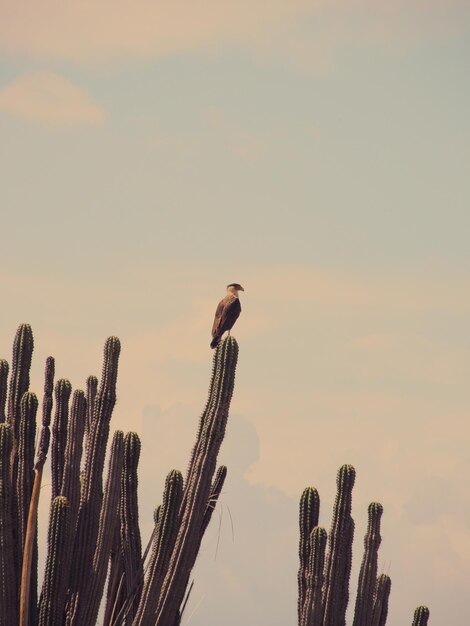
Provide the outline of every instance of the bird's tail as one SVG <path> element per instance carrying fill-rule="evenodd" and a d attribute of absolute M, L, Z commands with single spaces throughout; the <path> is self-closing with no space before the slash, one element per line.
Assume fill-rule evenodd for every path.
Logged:
<path fill-rule="evenodd" d="M 219 336 L 215 336 L 212 341 L 210 345 L 211 348 L 214 349 L 216 348 L 220 341 L 220 337 Z"/>

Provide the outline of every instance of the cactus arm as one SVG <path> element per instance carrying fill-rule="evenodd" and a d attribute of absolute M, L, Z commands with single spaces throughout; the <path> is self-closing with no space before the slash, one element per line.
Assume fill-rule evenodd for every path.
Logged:
<path fill-rule="evenodd" d="M 374 597 L 374 603 L 372 617 L 371 626 L 385 626 L 388 615 L 388 606 L 391 587 L 391 580 L 389 576 L 385 574 L 381 574 L 377 579 Z"/>
<path fill-rule="evenodd" d="M 86 610 L 87 599 L 84 593 L 87 584 L 82 572 L 91 570 L 97 541 L 100 515 L 103 497 L 102 478 L 107 443 L 109 435 L 109 426 L 112 413 L 116 400 L 116 385 L 120 347 L 120 343 L 118 337 L 109 337 L 105 344 L 102 377 L 99 390 L 96 396 L 94 404 L 94 414 L 87 442 L 85 468 L 83 474 L 80 505 L 78 515 L 73 552 L 72 566 L 69 584 L 70 588 L 66 611 L 66 626 L 76 626 L 82 623 L 82 612 Z"/>
<path fill-rule="evenodd" d="M 383 511 L 383 507 L 380 503 L 374 502 L 368 506 L 368 526 L 364 541 L 364 554 L 359 575 L 353 626 L 369 626 L 372 618 L 377 572 L 378 550 L 381 542 L 380 529 L 380 522 Z"/>
<path fill-rule="evenodd" d="M 93 561 L 93 568 L 86 594 L 88 601 L 88 609 L 83 624 L 95 625 L 102 597 L 108 570 L 108 563 L 115 531 L 118 521 L 119 500 L 121 491 L 121 476 L 123 464 L 124 442 L 124 436 L 122 431 L 115 431 L 112 442 L 108 473 L 101 513 L 97 543 Z"/>
<path fill-rule="evenodd" d="M 325 571 L 325 579 L 323 593 L 324 615 L 324 626 L 343 626 L 345 622 L 345 615 L 348 599 L 348 591 L 352 552 L 352 543 L 354 531 L 354 523 L 351 516 L 351 499 L 355 478 L 355 469 L 350 465 L 343 465 L 338 472 L 337 481 L 337 493 L 331 530 L 329 537 L 329 547 Z"/>
<path fill-rule="evenodd" d="M 12 493 L 10 464 L 11 460 L 12 438 L 12 428 L 1 422 L 0 427 L 0 626 L 10 626 L 17 623 L 17 590 L 15 574 L 15 556 L 13 530 Z"/>
<path fill-rule="evenodd" d="M 321 626 L 323 617 L 322 598 L 322 589 L 324 577 L 324 565 L 327 536 L 326 529 L 316 526 L 311 532 L 309 539 L 310 546 L 308 552 L 308 557 L 307 570 L 305 578 L 306 582 L 306 589 L 305 600 L 301 616 L 300 626 Z"/>
<path fill-rule="evenodd" d="M 197 440 L 193 452 L 186 483 L 180 517 L 180 527 L 166 577 L 162 589 L 160 602 L 155 626 L 166 626 L 173 623 L 179 611 L 201 541 L 200 532 L 210 493 L 212 477 L 215 471 L 218 452 L 225 433 L 230 403 L 233 391 L 238 352 L 238 344 L 232 335 L 218 345 L 214 358 L 214 366 L 208 402 L 201 418 Z"/>
<path fill-rule="evenodd" d="M 221 465 L 218 469 L 212 485 L 201 529 L 201 540 L 209 524 L 214 511 L 225 481 L 227 473 L 227 466 Z"/>
<path fill-rule="evenodd" d="M 166 479 L 162 505 L 154 513 L 155 527 L 152 540 L 152 550 L 147 573 L 137 613 L 132 626 L 144 626 L 153 620 L 156 614 L 161 587 L 167 570 L 170 558 L 175 542 L 178 529 L 178 515 L 181 504 L 183 489 L 183 478 L 180 472 L 173 469 L 168 475 Z"/>
<path fill-rule="evenodd" d="M 414 613 L 414 617 L 412 626 L 427 626 L 430 613 L 429 609 L 425 606 L 420 606 L 416 608 Z"/>
<path fill-rule="evenodd" d="M 65 379 L 59 379 L 56 384 L 55 390 L 56 404 L 56 408 L 52 430 L 51 463 L 51 472 L 52 490 L 51 501 L 61 494 L 61 490 L 63 478 L 64 466 L 65 449 L 67 441 L 68 417 L 69 413 L 69 401 L 71 393 L 71 385 L 69 381 Z"/>
<path fill-rule="evenodd" d="M 299 560 L 298 583 L 298 620 L 300 625 L 307 590 L 307 582 L 306 578 L 308 569 L 310 542 L 310 536 L 313 529 L 318 524 L 320 501 L 318 491 L 312 487 L 307 487 L 303 492 L 300 499 L 299 508 L 299 529 L 300 533 L 299 542 Z"/>
<path fill-rule="evenodd" d="M 36 573 L 37 549 L 37 520 L 39 500 L 44 464 L 46 460 L 49 444 L 50 433 L 49 426 L 51 417 L 54 370 L 55 363 L 53 357 L 48 357 L 46 361 L 44 391 L 42 413 L 42 427 L 36 460 L 34 481 L 29 508 L 23 556 L 23 563 L 21 576 L 20 599 L 20 626 L 27 626 L 29 622 L 30 609 L 30 592 L 31 586 L 35 587 L 37 577 Z M 31 600 L 35 605 L 35 595 Z M 33 574 L 34 580 L 30 581 Z"/>
<path fill-rule="evenodd" d="M 6 420 L 6 415 L 5 411 L 7 394 L 7 383 L 9 370 L 9 366 L 7 361 L 3 359 L 0 359 L 0 423 L 4 423 Z"/>
<path fill-rule="evenodd" d="M 64 620 L 64 610 L 66 594 L 66 578 L 63 574 L 63 567 L 67 560 L 69 531 L 68 525 L 69 515 L 69 508 L 67 499 L 62 496 L 57 496 L 51 504 L 50 522 L 48 536 L 48 549 L 44 579 L 39 607 L 39 626 L 63 626 Z"/>

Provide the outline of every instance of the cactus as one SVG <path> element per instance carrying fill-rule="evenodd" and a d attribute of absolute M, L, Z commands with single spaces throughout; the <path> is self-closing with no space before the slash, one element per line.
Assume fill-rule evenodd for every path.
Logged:
<path fill-rule="evenodd" d="M 21 400 L 20 407 L 20 421 L 18 431 L 18 459 L 16 493 L 16 509 L 17 520 L 16 525 L 18 552 L 18 571 L 21 575 L 23 564 L 23 559 L 26 537 L 29 510 L 34 480 L 34 447 L 36 432 L 36 415 L 38 404 L 35 394 L 26 391 Z M 30 595 L 31 619 L 34 624 L 35 618 L 35 609 L 37 601 L 37 546 L 35 549 L 33 540 L 33 559 L 31 563 L 31 571 L 32 583 L 29 591 Z"/>
<path fill-rule="evenodd" d="M 389 576 L 385 574 L 381 574 L 377 579 L 375 588 L 373 608 L 371 626 L 385 626 L 388 615 L 388 605 L 391 587 L 391 580 Z"/>
<path fill-rule="evenodd" d="M 80 498 L 80 464 L 82 456 L 82 450 L 86 416 L 86 402 L 84 393 L 80 390 L 76 390 L 73 395 L 70 419 L 67 428 L 67 438 L 64 452 L 63 467 L 60 495 L 66 497 L 69 502 L 70 509 L 69 516 L 69 527 L 74 531 Z"/>
<path fill-rule="evenodd" d="M 227 473 L 227 466 L 221 465 L 218 469 L 211 488 L 208 501 L 201 528 L 201 540 L 209 524 L 214 511 L 225 481 Z"/>
<path fill-rule="evenodd" d="M 372 619 L 377 572 L 377 568 L 378 550 L 381 542 L 380 529 L 380 522 L 383 511 L 383 507 L 380 503 L 374 502 L 369 505 L 368 512 L 368 526 L 364 541 L 364 555 L 359 576 L 354 619 L 353 626 L 369 626 Z"/>
<path fill-rule="evenodd" d="M 63 567 L 68 560 L 69 520 L 69 513 L 70 509 L 66 497 L 58 496 L 53 501 L 51 507 L 50 520 L 48 536 L 48 549 L 45 574 L 39 606 L 39 626 L 62 626 L 64 622 L 64 613 L 67 585 L 67 580 L 63 573 Z"/>
<path fill-rule="evenodd" d="M 51 417 L 53 384 L 55 363 L 52 357 L 46 359 L 43 405 L 42 426 L 35 467 L 35 474 L 29 509 L 25 540 L 24 545 L 20 592 L 20 619 L 19 626 L 27 626 L 31 621 L 35 624 L 37 575 L 37 518 L 39 498 L 42 479 L 43 467 L 46 460 L 49 445 L 50 435 L 49 425 Z"/>
<path fill-rule="evenodd" d="M 7 422 L 12 426 L 13 444 L 12 449 L 13 461 L 12 465 L 13 479 L 14 483 L 16 480 L 16 463 L 18 432 L 20 416 L 20 404 L 23 394 L 29 390 L 30 378 L 29 374 L 31 365 L 32 355 L 34 345 L 32 331 L 29 324 L 21 324 L 18 329 L 15 338 L 13 346 L 12 367 L 9 390 Z"/>
<path fill-rule="evenodd" d="M 318 525 L 320 501 L 318 491 L 312 487 L 307 487 L 303 492 L 301 496 L 299 508 L 299 528 L 300 532 L 299 549 L 298 593 L 298 618 L 299 624 L 302 623 L 302 614 L 307 592 L 307 578 L 309 558 L 311 544 L 310 537 L 313 528 Z"/>
<path fill-rule="evenodd" d="M 189 579 L 190 573 L 195 563 L 201 540 L 200 534 L 210 494 L 212 479 L 215 471 L 218 452 L 225 433 L 230 403 L 233 391 L 238 352 L 238 344 L 231 335 L 218 345 L 216 350 L 208 400 L 200 420 L 198 435 L 193 451 L 186 481 L 180 515 L 180 526 L 168 569 L 162 588 L 155 626 L 167 626 L 174 623 L 177 618 Z"/>
<path fill-rule="evenodd" d="M 69 584 L 69 592 L 66 609 L 66 625 L 75 626 L 82 623 L 82 612 L 86 611 L 86 604 L 87 600 L 84 594 L 87 584 L 83 572 L 91 572 L 99 528 L 99 521 L 103 496 L 102 485 L 102 476 L 107 442 L 109 434 L 109 425 L 112 413 L 116 400 L 116 385 L 120 347 L 120 343 L 118 337 L 109 337 L 105 344 L 103 369 L 100 387 L 95 399 L 93 419 L 90 429 L 87 445 L 85 467 L 83 474 L 82 490 L 73 550 L 72 566 Z"/>
<path fill-rule="evenodd" d="M 119 587 L 120 591 L 113 604 L 115 615 L 123 614 L 125 626 L 130 626 L 134 619 L 139 602 L 143 576 L 141 541 L 138 519 L 137 494 L 137 470 L 140 454 L 141 445 L 138 434 L 131 432 L 126 435 L 124 442 L 124 459 L 121 482 L 120 519 L 120 559 L 116 560 L 119 568 Z"/>
<path fill-rule="evenodd" d="M 14 549 L 12 506 L 11 466 L 12 432 L 11 427 L 1 422 L 0 427 L 0 626 L 10 626 L 17 623 L 17 590 L 15 572 L 16 553 Z"/>
<path fill-rule="evenodd" d="M 355 469 L 350 465 L 343 465 L 338 472 L 337 481 L 337 493 L 331 530 L 329 537 L 329 547 L 326 566 L 323 596 L 324 610 L 324 626 L 344 626 L 345 620 L 345 614 L 349 597 L 349 580 L 352 556 L 352 545 L 354 529 L 354 523 L 351 516 L 351 499 L 355 478 Z"/>
<path fill-rule="evenodd" d="M 97 545 L 93 560 L 93 567 L 86 593 L 88 607 L 84 623 L 93 626 L 96 622 L 97 617 L 108 571 L 108 563 L 115 531 L 118 527 L 119 502 L 121 490 L 121 477 L 123 465 L 124 445 L 124 436 L 122 431 L 115 431 L 112 442 L 108 473 L 103 502 L 101 510 Z"/>
<path fill-rule="evenodd" d="M 87 379 L 86 384 L 86 396 L 87 410 L 85 428 L 85 440 L 88 441 L 89 434 L 94 412 L 94 405 L 98 387 L 98 379 L 94 376 L 90 375 Z"/>
<path fill-rule="evenodd" d="M 305 601 L 302 607 L 301 616 L 299 622 L 300 626 L 322 626 L 323 615 L 322 594 L 322 590 L 324 578 L 324 566 L 327 535 L 325 529 L 317 526 L 310 532 L 307 569 L 305 578 L 306 584 L 306 590 Z"/>
<path fill-rule="evenodd" d="M 149 623 L 156 614 L 161 587 L 168 567 L 169 561 L 174 545 L 178 528 L 178 514 L 182 500 L 183 486 L 183 478 L 180 472 L 173 470 L 167 475 L 163 497 L 163 503 L 154 513 L 155 529 L 152 540 L 152 550 L 147 575 L 142 593 L 140 602 L 133 626 L 144 626 Z"/>
<path fill-rule="evenodd" d="M 425 606 L 420 606 L 415 609 L 414 616 L 412 626 L 427 626 L 430 613 L 429 609 Z"/>
<path fill-rule="evenodd" d="M 7 394 L 7 384 L 9 368 L 8 362 L 4 359 L 0 359 L 0 423 L 4 423 L 6 420 L 6 415 L 5 411 Z"/>
<path fill-rule="evenodd" d="M 56 404 L 56 408 L 52 431 L 51 462 L 52 484 L 52 501 L 61 494 L 61 490 L 64 470 L 65 456 L 65 449 L 67 441 L 67 437 L 69 406 L 69 401 L 71 393 L 71 385 L 69 381 L 65 379 L 61 379 L 57 381 L 55 390 Z"/>

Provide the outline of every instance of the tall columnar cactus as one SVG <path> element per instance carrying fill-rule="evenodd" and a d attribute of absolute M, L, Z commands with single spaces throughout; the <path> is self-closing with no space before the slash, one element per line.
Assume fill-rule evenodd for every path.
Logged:
<path fill-rule="evenodd" d="M 124 442 L 124 458 L 121 482 L 120 513 L 120 535 L 119 558 L 115 561 L 119 573 L 114 575 L 115 580 L 119 581 L 119 591 L 113 602 L 113 610 L 115 616 L 121 615 L 126 626 L 131 626 L 138 607 L 143 580 L 143 574 L 141 540 L 138 519 L 137 492 L 137 469 L 140 456 L 141 443 L 137 433 L 129 432 L 126 436 Z"/>
<path fill-rule="evenodd" d="M 420 606 L 415 609 L 414 616 L 412 626 L 427 626 L 430 613 L 428 607 L 424 606 Z"/>
<path fill-rule="evenodd" d="M 102 477 L 111 416 L 116 400 L 116 385 L 120 347 L 120 343 L 118 337 L 109 337 L 105 344 L 103 370 L 100 387 L 95 399 L 93 417 L 86 448 L 86 458 L 81 493 L 81 497 L 74 543 L 71 573 L 69 581 L 69 591 L 66 610 L 66 625 L 71 626 L 76 626 L 83 623 L 82 614 L 87 611 L 87 599 L 85 595 L 87 584 L 82 572 L 90 572 L 92 569 L 99 528 L 100 515 L 103 497 Z"/>
<path fill-rule="evenodd" d="M 207 404 L 201 417 L 197 439 L 193 451 L 185 486 L 180 516 L 180 526 L 167 573 L 162 588 L 155 626 L 167 626 L 174 623 L 184 597 L 190 574 L 195 562 L 201 541 L 201 529 L 209 500 L 212 482 L 216 466 L 217 457 L 225 432 L 231 398 L 233 392 L 238 352 L 238 345 L 234 337 L 229 336 L 217 346 L 214 358 L 214 365 Z"/>
<path fill-rule="evenodd" d="M 64 566 L 68 559 L 69 525 L 69 514 L 70 510 L 67 498 L 59 496 L 52 501 L 48 538 L 48 549 L 45 573 L 39 607 L 39 626 L 63 626 L 67 584 L 67 580 L 63 573 Z"/>
<path fill-rule="evenodd" d="M 65 379 L 61 379 L 57 381 L 55 390 L 56 404 L 56 408 L 52 430 L 51 464 L 52 484 L 52 501 L 61 494 L 61 490 L 64 471 L 65 455 L 65 449 L 67 442 L 68 416 L 69 414 L 69 401 L 71 393 L 71 385 L 69 381 Z"/>
<path fill-rule="evenodd" d="M 12 490 L 10 468 L 12 441 L 12 431 L 10 426 L 1 422 L 0 427 L 0 626 L 10 626 L 17 623 L 17 587 L 15 573 L 15 567 L 16 553 L 14 549 L 12 503 Z"/>
<path fill-rule="evenodd" d="M 93 626 L 96 622 L 97 617 L 108 571 L 108 564 L 114 535 L 119 523 L 119 507 L 121 488 L 121 478 L 124 455 L 124 435 L 122 431 L 115 431 L 112 443 L 107 479 L 100 516 L 99 529 L 96 548 L 93 560 L 93 567 L 90 573 L 88 588 L 85 593 L 87 600 L 87 611 L 83 624 L 87 626 Z"/>
<path fill-rule="evenodd" d="M 299 622 L 300 626 L 322 626 L 323 620 L 322 590 L 324 579 L 324 567 L 327 536 L 325 529 L 317 526 L 310 532 L 306 578 L 306 592 L 305 601 L 303 605 Z"/>
<path fill-rule="evenodd" d="M 329 537 L 329 546 L 326 566 L 323 596 L 324 610 L 324 626 L 343 626 L 345 622 L 345 615 L 349 597 L 349 581 L 352 557 L 352 546 L 354 530 L 354 523 L 351 516 L 351 509 L 352 491 L 355 480 L 355 469 L 350 465 L 343 465 L 338 472 L 337 481 L 337 493 L 334 510 L 332 525 Z"/>
<path fill-rule="evenodd" d="M 298 593 L 298 618 L 299 624 L 302 623 L 302 615 L 307 593 L 308 585 L 307 580 L 310 551 L 311 546 L 310 537 L 313 528 L 318 525 L 320 501 L 318 491 L 312 487 L 306 487 L 301 496 L 299 508 L 299 528 L 300 532 L 299 547 Z"/>
<path fill-rule="evenodd" d="M 86 402 L 84 393 L 80 390 L 76 390 L 73 395 L 70 417 L 67 428 L 67 438 L 64 453 L 63 471 L 61 484 L 60 495 L 66 497 L 70 505 L 69 522 L 70 528 L 74 529 L 78 512 L 80 497 L 80 467 L 86 416 Z"/>
<path fill-rule="evenodd" d="M 147 575 L 141 596 L 140 602 L 133 626 L 145 626 L 151 623 L 156 614 L 161 587 L 167 570 L 171 554 L 175 543 L 178 527 L 178 515 L 182 499 L 183 489 L 183 477 L 178 470 L 173 470 L 167 475 L 163 497 L 163 504 L 155 511 L 155 530 L 153 534 L 151 552 Z"/>
<path fill-rule="evenodd" d="M 85 440 L 89 439 L 88 438 L 91 423 L 92 423 L 94 412 L 94 405 L 98 387 L 98 380 L 95 376 L 91 375 L 87 378 L 86 385 L 86 395 L 87 411 L 85 427 Z"/>
<path fill-rule="evenodd" d="M 381 574 L 377 579 L 375 588 L 373 608 L 371 626 L 385 626 L 388 615 L 388 606 L 391 587 L 391 580 L 389 576 L 385 574 Z"/>
<path fill-rule="evenodd" d="M 0 423 L 4 423 L 6 420 L 6 413 L 5 413 L 7 393 L 7 386 L 9 367 L 8 363 L 5 359 L 0 359 Z"/>
<path fill-rule="evenodd" d="M 8 410 L 7 421 L 12 426 L 13 442 L 12 452 L 14 463 L 12 467 L 13 475 L 13 481 L 16 481 L 16 463 L 18 432 L 20 416 L 20 404 L 23 394 L 29 390 L 30 378 L 30 371 L 33 349 L 34 345 L 32 331 L 29 324 L 21 324 L 18 329 L 15 338 L 13 346 L 12 367 L 10 379 L 8 405 Z"/>
<path fill-rule="evenodd" d="M 44 391 L 42 411 L 42 427 L 37 451 L 34 480 L 29 509 L 26 533 L 23 554 L 23 563 L 21 575 L 20 598 L 20 615 L 19 626 L 27 626 L 31 623 L 36 624 L 37 569 L 37 516 L 43 469 L 47 456 L 50 439 L 50 424 L 52 408 L 52 399 L 55 364 L 53 357 L 48 357 L 46 361 Z"/>
<path fill-rule="evenodd" d="M 381 542 L 380 529 L 380 522 L 383 511 L 382 504 L 373 501 L 369 506 L 368 511 L 368 526 L 364 541 L 364 554 L 359 576 L 354 619 L 353 626 L 370 626 L 372 619 L 377 573 L 378 550 Z"/>

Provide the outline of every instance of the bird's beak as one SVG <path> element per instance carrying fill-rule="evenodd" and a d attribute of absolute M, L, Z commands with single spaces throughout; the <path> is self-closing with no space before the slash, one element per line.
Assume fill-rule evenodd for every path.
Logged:
<path fill-rule="evenodd" d="M 240 289 L 238 290 L 244 291 L 244 288 L 240 286 Z"/>

